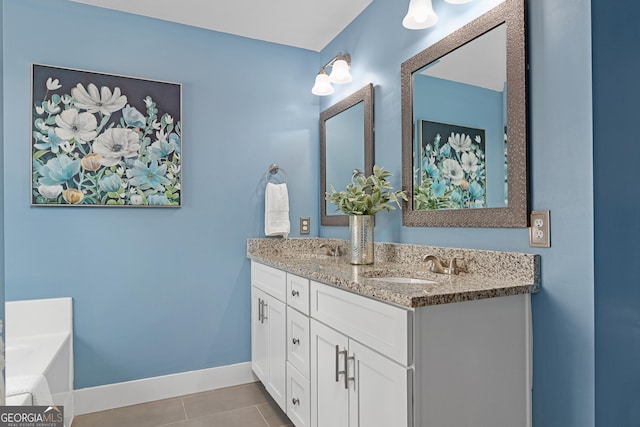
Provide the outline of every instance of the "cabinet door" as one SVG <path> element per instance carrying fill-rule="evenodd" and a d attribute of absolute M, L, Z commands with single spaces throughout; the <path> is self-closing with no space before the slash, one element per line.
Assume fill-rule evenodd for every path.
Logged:
<path fill-rule="evenodd" d="M 263 304 L 266 302 L 267 294 L 252 286 L 251 291 L 251 336 L 252 370 L 263 384 L 267 384 L 269 372 L 269 333 L 267 319 L 262 320 Z"/>
<path fill-rule="evenodd" d="M 410 388 L 412 384 L 412 370 L 404 367 L 388 359 L 355 341 L 349 339 L 349 353 L 347 374 L 349 379 L 349 401 L 350 427 L 410 427 L 412 423 L 412 412 Z"/>
<path fill-rule="evenodd" d="M 311 427 L 349 427 L 349 403 L 348 390 L 345 386 L 344 368 L 346 362 L 345 358 L 348 347 L 348 340 L 345 336 L 326 326 L 312 319 L 311 326 Z M 385 427 L 395 425 L 391 424 Z"/>
<path fill-rule="evenodd" d="M 282 302 L 270 296 L 267 296 L 266 304 L 264 308 L 265 317 L 265 321 L 268 325 L 268 333 L 269 337 L 268 350 L 268 362 L 269 366 L 268 381 L 264 383 L 267 390 L 285 413 L 286 411 L 286 305 Z"/>

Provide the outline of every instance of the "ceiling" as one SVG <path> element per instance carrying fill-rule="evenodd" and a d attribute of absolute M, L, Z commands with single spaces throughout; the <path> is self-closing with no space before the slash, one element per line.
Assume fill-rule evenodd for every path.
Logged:
<path fill-rule="evenodd" d="M 70 0 L 77 2 L 160 19 L 255 39 L 316 51 L 320 51 L 369 5 L 374 0 L 188 0 Z"/>

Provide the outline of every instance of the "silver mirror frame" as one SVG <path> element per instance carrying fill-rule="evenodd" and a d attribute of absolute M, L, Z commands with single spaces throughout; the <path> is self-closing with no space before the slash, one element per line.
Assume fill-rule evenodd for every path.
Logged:
<path fill-rule="evenodd" d="M 348 215 L 327 215 L 327 203 L 325 199 L 326 187 L 326 124 L 327 120 L 335 116 L 361 102 L 364 102 L 364 118 L 363 122 L 364 130 L 364 172 L 367 176 L 373 174 L 374 154 L 374 90 L 373 85 L 371 83 L 320 113 L 320 169 L 321 173 L 320 180 L 321 225 L 326 226 L 348 226 L 349 222 Z"/>
<path fill-rule="evenodd" d="M 403 225 L 419 227 L 502 227 L 506 228 L 527 227 L 528 223 L 527 104 L 526 76 L 527 72 L 525 15 L 524 0 L 506 0 L 493 9 L 404 62 L 401 67 L 402 127 L 402 188 L 410 196 L 409 201 L 403 203 Z M 419 211 L 413 210 L 413 78 L 413 73 L 467 43 L 473 40 L 503 23 L 507 25 L 507 80 L 508 184 L 508 207 L 428 211 Z"/>

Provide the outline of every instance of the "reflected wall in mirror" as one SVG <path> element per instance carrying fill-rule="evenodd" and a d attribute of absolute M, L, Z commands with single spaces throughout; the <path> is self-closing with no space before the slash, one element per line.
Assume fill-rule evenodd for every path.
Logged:
<path fill-rule="evenodd" d="M 523 0 L 507 0 L 495 8 L 402 64 L 403 189 L 413 196 L 403 207 L 403 225 L 414 226 L 520 227 L 526 227 L 528 210 L 526 118 L 526 70 L 524 8 Z"/>
<path fill-rule="evenodd" d="M 334 206 L 325 200 L 325 193 L 333 186 L 339 190 L 343 189 L 352 178 L 355 168 L 369 176 L 373 170 L 373 85 L 369 84 L 358 91 L 325 110 L 320 115 L 320 151 L 321 169 L 320 186 L 321 225 L 338 226 L 348 226 L 348 216 L 340 213 Z"/>

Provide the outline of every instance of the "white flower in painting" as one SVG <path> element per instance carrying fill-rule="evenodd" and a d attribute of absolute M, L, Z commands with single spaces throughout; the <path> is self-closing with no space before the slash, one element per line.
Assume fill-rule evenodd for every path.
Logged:
<path fill-rule="evenodd" d="M 55 122 L 57 126 L 55 130 L 56 135 L 60 138 L 67 141 L 75 140 L 81 144 L 84 144 L 89 141 L 93 140 L 96 136 L 97 121 L 94 115 L 86 112 L 81 113 L 77 110 L 72 108 L 64 111 L 55 117 Z"/>
<path fill-rule="evenodd" d="M 44 112 L 44 107 L 40 106 L 36 106 L 35 108 L 36 112 L 38 115 L 42 115 Z"/>
<path fill-rule="evenodd" d="M 167 114 L 165 116 L 165 120 L 167 124 L 173 124 L 173 117 L 171 115 Z"/>
<path fill-rule="evenodd" d="M 38 119 L 37 121 L 36 119 L 35 125 L 38 129 L 39 130 L 45 133 L 48 131 L 49 127 L 42 119 Z"/>
<path fill-rule="evenodd" d="M 60 185 L 50 185 L 52 186 L 44 185 L 40 185 L 38 188 L 38 192 L 44 197 L 49 199 L 53 199 L 58 197 L 62 192 L 64 188 Z"/>
<path fill-rule="evenodd" d="M 181 169 L 181 166 L 179 165 L 171 164 L 169 167 L 169 171 L 173 174 L 175 175 L 179 173 Z"/>
<path fill-rule="evenodd" d="M 104 115 L 109 115 L 122 109 L 127 102 L 127 97 L 121 94 L 120 88 L 114 87 L 113 94 L 108 87 L 102 86 L 100 90 L 91 82 L 86 88 L 79 82 L 76 87 L 71 90 L 71 94 L 75 100 L 74 105 L 78 108 L 85 109 L 90 113 L 94 113 L 99 112 Z"/>
<path fill-rule="evenodd" d="M 63 96 L 62 94 L 61 101 L 64 102 L 62 103 L 66 105 L 70 103 L 72 99 L 69 95 L 65 94 Z"/>
<path fill-rule="evenodd" d="M 456 152 L 467 151 L 471 150 L 471 139 L 468 135 L 462 134 L 455 134 L 452 132 L 448 139 L 449 144 Z"/>
<path fill-rule="evenodd" d="M 461 161 L 463 170 L 468 173 L 472 173 L 476 171 L 478 167 L 478 160 L 476 156 L 473 152 L 464 152 L 461 157 Z"/>
<path fill-rule="evenodd" d="M 148 96 L 143 100 L 147 108 L 151 107 L 153 105 L 153 101 L 151 97 Z"/>
<path fill-rule="evenodd" d="M 180 190 L 181 188 L 181 184 L 179 183 L 177 183 L 174 185 L 175 189 Z"/>
<path fill-rule="evenodd" d="M 464 176 L 463 170 L 459 163 L 455 160 L 451 159 L 445 159 L 443 162 L 443 166 L 442 173 L 443 177 L 450 179 L 454 185 L 459 185 L 461 180 Z"/>
<path fill-rule="evenodd" d="M 164 129 L 160 129 L 160 130 L 156 132 L 156 139 L 159 140 L 165 140 L 167 139 L 167 135 Z"/>
<path fill-rule="evenodd" d="M 130 200 L 132 205 L 141 205 L 143 201 L 142 195 L 134 194 L 132 196 L 131 194 Z"/>
<path fill-rule="evenodd" d="M 476 135 L 475 138 L 475 142 L 479 144 L 481 143 L 481 137 L 478 135 Z"/>
<path fill-rule="evenodd" d="M 50 100 L 48 100 L 46 105 L 45 110 L 46 111 L 51 114 L 56 114 L 60 112 L 61 110 L 61 108 L 56 104 Z"/>
<path fill-rule="evenodd" d="M 46 82 L 46 86 L 48 90 L 56 90 L 62 87 L 63 86 L 59 84 L 59 79 L 54 79 L 51 77 L 49 77 Z"/>
<path fill-rule="evenodd" d="M 118 164 L 122 158 L 137 157 L 141 147 L 139 143 L 139 135 L 131 129 L 117 128 L 109 128 L 95 140 L 93 147 L 94 152 L 101 155 L 100 163 L 105 166 L 112 166 Z"/>
<path fill-rule="evenodd" d="M 161 123 L 154 119 L 152 123 L 152 127 L 154 130 L 158 130 L 161 129 Z"/>
<path fill-rule="evenodd" d="M 75 150 L 76 146 L 75 143 L 71 144 L 70 145 L 69 141 L 65 141 L 65 142 L 60 144 L 59 146 L 64 152 L 69 153 L 70 153 Z"/>

